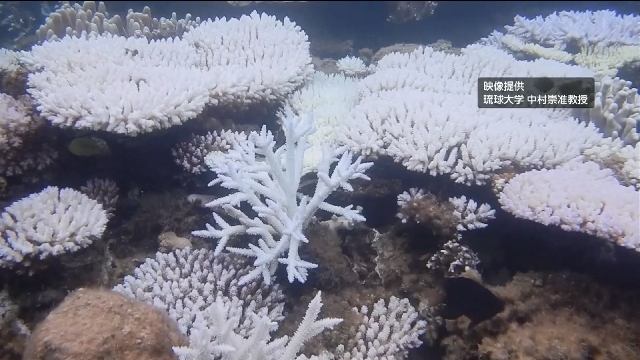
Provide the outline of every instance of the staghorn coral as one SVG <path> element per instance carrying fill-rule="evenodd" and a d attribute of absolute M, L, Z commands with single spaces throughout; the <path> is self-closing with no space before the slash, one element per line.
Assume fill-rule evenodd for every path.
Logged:
<path fill-rule="evenodd" d="M 286 110 L 281 119 L 286 140 L 284 145 L 277 147 L 273 135 L 264 125 L 261 131 L 249 134 L 248 141 L 233 143 L 232 149 L 225 153 L 210 153 L 204 160 L 218 176 L 209 186 L 220 185 L 235 192 L 212 201 L 206 205 L 214 210 L 213 215 L 216 225 L 207 225 L 206 230 L 194 231 L 193 235 L 219 240 L 215 249 L 216 255 L 226 250 L 256 259 L 256 268 L 241 279 L 242 284 L 261 276 L 267 282 L 271 281 L 279 264 L 286 264 L 288 282 L 305 282 L 308 275 L 308 269 L 317 268 L 316 264 L 303 260 L 299 256 L 300 244 L 308 242 L 304 230 L 318 209 L 344 217 L 348 221 L 365 221 L 364 217 L 351 205 L 342 207 L 325 202 L 328 196 L 339 188 L 349 191 L 353 191 L 350 181 L 357 179 L 370 180 L 364 173 L 373 165 L 362 161 L 362 157 L 353 158 L 352 153 L 327 146 L 323 149 L 321 161 L 317 168 L 317 183 L 313 196 L 302 196 L 300 190 L 307 139 L 313 132 L 313 118 L 309 115 L 301 118 Z M 244 234 L 257 235 L 257 246 L 249 242 L 246 248 L 231 247 L 226 244 L 230 239 Z M 221 211 L 235 220 L 237 224 L 231 225 L 215 211 Z M 239 207 L 243 203 L 248 203 L 257 216 Z"/>
<path fill-rule="evenodd" d="M 325 318 L 317 320 L 322 306 L 321 295 L 319 291 L 309 305 L 304 317 L 292 337 L 284 336 L 273 340 L 269 333 L 276 324 L 265 316 L 252 315 L 252 326 L 249 332 L 245 334 L 240 334 L 234 331 L 234 325 L 238 323 L 237 304 L 225 304 L 225 299 L 218 298 L 208 309 L 197 317 L 192 333 L 189 338 L 190 342 L 189 347 L 173 347 L 181 360 L 220 358 L 222 360 L 251 359 L 280 360 L 304 360 L 315 359 L 330 360 L 323 354 L 319 357 L 313 356 L 309 358 L 304 355 L 299 355 L 305 342 L 316 336 L 326 329 L 331 329 L 343 320 L 336 318 Z"/>

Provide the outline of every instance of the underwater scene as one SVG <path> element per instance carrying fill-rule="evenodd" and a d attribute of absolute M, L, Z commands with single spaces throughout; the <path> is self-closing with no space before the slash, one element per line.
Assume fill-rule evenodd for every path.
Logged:
<path fill-rule="evenodd" d="M 6 1 L 0 2 L 0 360 L 640 360 L 640 1 L 471 2 L 435 1 L 156 1 Z"/>

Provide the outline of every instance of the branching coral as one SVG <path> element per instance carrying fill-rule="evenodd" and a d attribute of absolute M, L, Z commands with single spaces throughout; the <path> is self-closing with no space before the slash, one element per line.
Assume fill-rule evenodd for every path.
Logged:
<path fill-rule="evenodd" d="M 0 267 L 12 267 L 16 265 L 28 266 L 34 261 L 68 252 L 74 252 L 89 245 L 94 241 L 100 239 L 106 227 L 107 221 L 107 214 L 100 204 L 77 191 L 67 188 L 47 187 L 42 192 L 34 194 L 15 202 L 5 209 L 0 218 Z"/>

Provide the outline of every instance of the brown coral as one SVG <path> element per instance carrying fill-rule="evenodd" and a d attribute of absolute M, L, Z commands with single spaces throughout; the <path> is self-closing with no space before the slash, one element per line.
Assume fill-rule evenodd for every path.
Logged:
<path fill-rule="evenodd" d="M 108 290 L 90 289 L 80 289 L 71 294 L 39 324 L 29 339 L 23 356 L 23 360 L 37 360 L 41 359 L 54 360 L 116 359 L 121 360 L 160 360 L 177 359 L 171 347 L 185 345 L 186 341 L 178 329 L 177 324 L 164 313 L 150 305 L 139 301 L 129 299 L 123 295 Z"/>
<path fill-rule="evenodd" d="M 403 219 L 410 219 L 428 228 L 436 235 L 440 235 L 444 238 L 450 238 L 457 234 L 456 226 L 461 222 L 453 214 L 456 207 L 448 201 L 441 201 L 433 194 L 427 191 L 427 193 L 414 196 L 402 206 L 399 208 L 399 216 Z"/>

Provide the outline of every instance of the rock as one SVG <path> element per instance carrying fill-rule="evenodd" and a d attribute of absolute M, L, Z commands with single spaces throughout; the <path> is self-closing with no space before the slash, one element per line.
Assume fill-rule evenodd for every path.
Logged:
<path fill-rule="evenodd" d="M 187 340 L 180 332 L 176 323 L 165 313 L 149 304 L 128 298 L 121 294 L 109 290 L 93 289 L 80 289 L 72 293 L 39 324 L 27 342 L 23 360 L 85 360 L 89 359 L 148 360 L 172 360 L 177 358 L 172 349 L 173 346 L 183 346 L 187 344 Z"/>
<path fill-rule="evenodd" d="M 159 247 L 159 251 L 164 253 L 172 251 L 178 249 L 183 249 L 188 247 L 192 247 L 192 243 L 189 239 L 177 236 L 174 232 L 165 232 L 158 235 Z"/>

